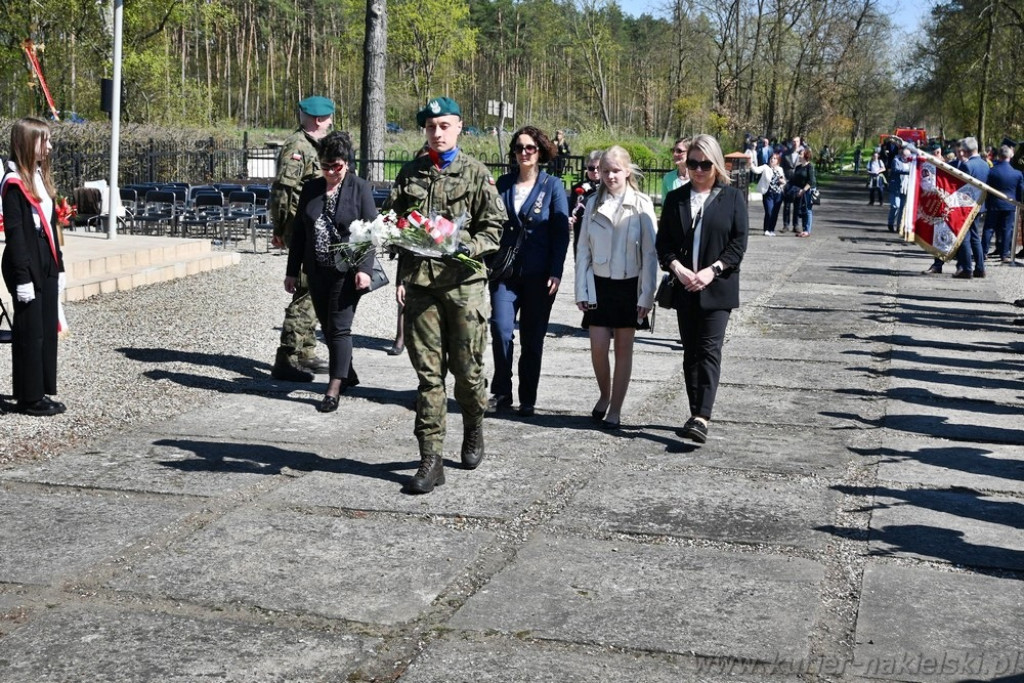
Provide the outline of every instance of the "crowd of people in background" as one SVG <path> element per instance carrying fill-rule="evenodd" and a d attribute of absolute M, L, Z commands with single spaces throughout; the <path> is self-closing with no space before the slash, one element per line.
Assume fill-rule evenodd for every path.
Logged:
<path fill-rule="evenodd" d="M 649 328 L 654 303 L 676 310 L 689 412 L 678 434 L 698 444 L 706 442 L 721 371 L 721 353 L 730 314 L 739 304 L 739 274 L 748 239 L 747 188 L 735 187 L 718 141 L 708 134 L 677 138 L 671 148 L 673 168 L 661 177 L 660 218 L 651 197 L 640 191 L 641 172 L 622 145 L 588 151 L 579 181 L 565 190 L 570 148 L 562 130 L 551 137 L 534 125 L 514 132 L 508 148 L 509 172 L 494 180 L 489 169 L 460 150 L 461 110 L 449 97 L 432 98 L 416 117 L 427 139 L 417 156 L 400 170 L 384 208 L 404 217 L 418 211 L 465 217 L 455 253 L 435 258 L 399 248 L 395 292 L 399 322 L 391 356 L 407 351 L 418 381 L 414 430 L 422 464 L 403 490 L 424 494 L 445 483 L 443 456 L 447 411 L 446 376 L 451 370 L 463 418 L 462 465 L 474 470 L 484 458 L 484 417 L 512 409 L 517 395 L 519 417 L 532 419 L 537 409 L 545 337 L 571 243 L 575 266 L 575 302 L 588 337 L 597 395 L 590 412 L 599 427 L 619 430 L 631 377 L 635 331 Z M 359 301 L 371 288 L 377 258 L 370 251 L 360 260 L 337 259 L 337 248 L 349 241 L 352 221 L 373 221 L 378 214 L 370 184 L 352 174 L 353 144 L 348 132 L 330 132 L 335 104 L 317 95 L 298 102 L 298 127 L 283 145 L 269 206 L 275 245 L 290 250 L 283 287 L 291 295 L 272 372 L 276 380 L 311 383 L 316 373 L 328 374 L 327 390 L 316 409 L 326 414 L 339 410 L 339 396 L 360 383 L 353 364 L 352 324 Z M 3 177 L 3 206 L 7 229 L 2 275 L 14 299 L 14 392 L 19 410 L 30 415 L 56 415 L 66 407 L 48 396 L 56 393 L 57 302 L 63 281 L 63 259 L 54 229 L 54 191 L 49 172 L 49 130 L 44 121 L 23 118 L 12 128 L 11 157 Z M 834 169 L 836 152 L 826 144 L 815 155 L 801 136 L 782 142 L 750 139 L 745 151 L 764 209 L 762 232 L 767 238 L 789 231 L 804 239 L 812 235 L 819 169 Z M 865 156 L 860 146 L 853 151 L 853 169 L 865 171 L 869 206 L 888 204 L 888 231 L 899 230 L 914 161 L 912 150 L 891 137 Z M 956 278 L 984 277 L 986 255 L 1008 262 L 1014 247 L 1014 205 L 991 193 L 958 250 Z M 1008 139 L 982 155 L 976 139 L 968 136 L 947 149 L 937 145 L 928 150 L 1019 203 L 1024 200 L 1024 174 L 1011 165 L 1017 143 Z M 325 363 L 315 355 L 315 324 L 320 323 L 330 358 Z M 483 370 L 488 330 L 493 364 L 489 385 Z M 926 273 L 941 273 L 944 261 L 936 260 Z"/>

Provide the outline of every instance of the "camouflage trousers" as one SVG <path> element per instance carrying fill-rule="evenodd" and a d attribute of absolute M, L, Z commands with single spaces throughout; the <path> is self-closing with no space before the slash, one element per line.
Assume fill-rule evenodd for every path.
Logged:
<path fill-rule="evenodd" d="M 288 356 L 293 359 L 298 358 L 310 358 L 315 356 L 317 319 L 309 290 L 308 281 L 305 272 L 301 272 L 298 286 L 289 304 L 285 309 L 285 313 L 280 340 L 280 347 L 287 350 Z"/>
<path fill-rule="evenodd" d="M 485 283 L 479 282 L 448 289 L 436 289 L 407 285 L 404 315 L 406 344 L 411 362 L 419 380 L 414 431 L 422 455 L 442 454 L 446 430 L 447 399 L 445 381 L 449 368 L 455 379 L 454 396 L 462 411 L 465 426 L 478 426 L 482 423 L 487 401 L 487 395 L 483 364 L 486 347 L 490 302 Z"/>

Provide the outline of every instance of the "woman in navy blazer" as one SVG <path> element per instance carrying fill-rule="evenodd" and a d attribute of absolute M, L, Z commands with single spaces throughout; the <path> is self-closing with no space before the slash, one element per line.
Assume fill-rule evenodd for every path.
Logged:
<path fill-rule="evenodd" d="M 527 125 L 512 136 L 509 155 L 516 169 L 500 177 L 496 184 L 507 211 L 500 249 L 490 260 L 492 275 L 490 286 L 492 309 L 491 325 L 494 366 L 488 412 L 493 414 L 512 406 L 512 373 L 515 321 L 518 313 L 520 320 L 519 415 L 527 418 L 534 414 L 544 343 L 552 306 L 562 278 L 564 262 L 570 239 L 567 196 L 561 180 L 541 170 L 541 165 L 550 162 L 558 152 L 543 131 Z M 516 246 L 510 268 L 504 273 L 494 272 Z"/>
<path fill-rule="evenodd" d="M 661 266 L 675 276 L 673 299 L 684 349 L 684 374 L 691 415 L 681 430 L 683 435 L 698 443 L 705 443 L 720 376 L 721 351 L 731 310 L 739 306 L 739 268 L 747 246 L 748 216 L 744 190 L 731 187 L 721 150 L 716 140 L 708 135 L 697 135 L 690 144 L 686 161 L 692 182 L 669 193 L 662 211 L 656 245 Z"/>
<path fill-rule="evenodd" d="M 332 412 L 338 408 L 340 394 L 360 382 L 352 366 L 352 347 L 351 328 L 359 298 L 370 286 L 373 258 L 372 249 L 360 263 L 352 265 L 343 274 L 335 265 L 335 245 L 349 241 L 349 227 L 354 220 L 372 221 L 378 216 L 369 183 L 353 174 L 348 163 L 353 151 L 351 139 L 347 131 L 329 133 L 321 142 L 319 156 L 323 177 L 308 181 L 302 188 L 296 218 L 298 223 L 291 239 L 284 288 L 292 294 L 297 286 L 301 267 L 308 277 L 311 299 L 329 350 L 329 381 L 326 393 L 317 409 L 321 412 Z"/>

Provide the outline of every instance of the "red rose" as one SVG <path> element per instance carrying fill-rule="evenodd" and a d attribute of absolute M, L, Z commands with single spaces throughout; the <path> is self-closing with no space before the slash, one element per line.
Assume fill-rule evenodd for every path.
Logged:
<path fill-rule="evenodd" d="M 396 227 L 400 230 L 405 230 L 408 226 L 408 220 L 404 217 L 399 217 L 396 222 Z"/>
<path fill-rule="evenodd" d="M 574 190 L 577 195 L 581 195 L 584 194 L 584 190 L 582 187 L 578 187 Z"/>

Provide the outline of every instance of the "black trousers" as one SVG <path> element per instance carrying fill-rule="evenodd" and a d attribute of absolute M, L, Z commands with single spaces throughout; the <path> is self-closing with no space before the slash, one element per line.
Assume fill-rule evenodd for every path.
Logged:
<path fill-rule="evenodd" d="M 44 278 L 42 289 L 35 289 L 36 299 L 27 303 L 19 302 L 13 291 L 12 350 L 12 374 L 13 394 L 18 403 L 31 403 L 57 393 L 57 369 L 58 279 L 55 273 Z"/>
<path fill-rule="evenodd" d="M 721 369 L 721 353 L 731 310 L 704 310 L 700 308 L 698 296 L 683 296 L 681 306 L 676 310 L 681 338 L 684 348 L 684 376 L 691 415 L 710 419 L 718 388 Z"/>
<path fill-rule="evenodd" d="M 352 364 L 353 346 L 351 332 L 356 308 L 361 294 L 355 289 L 355 270 L 342 274 L 332 267 L 317 267 L 315 271 L 308 276 L 311 299 L 329 351 L 329 374 L 332 379 L 346 379 L 353 380 L 357 377 Z"/>

